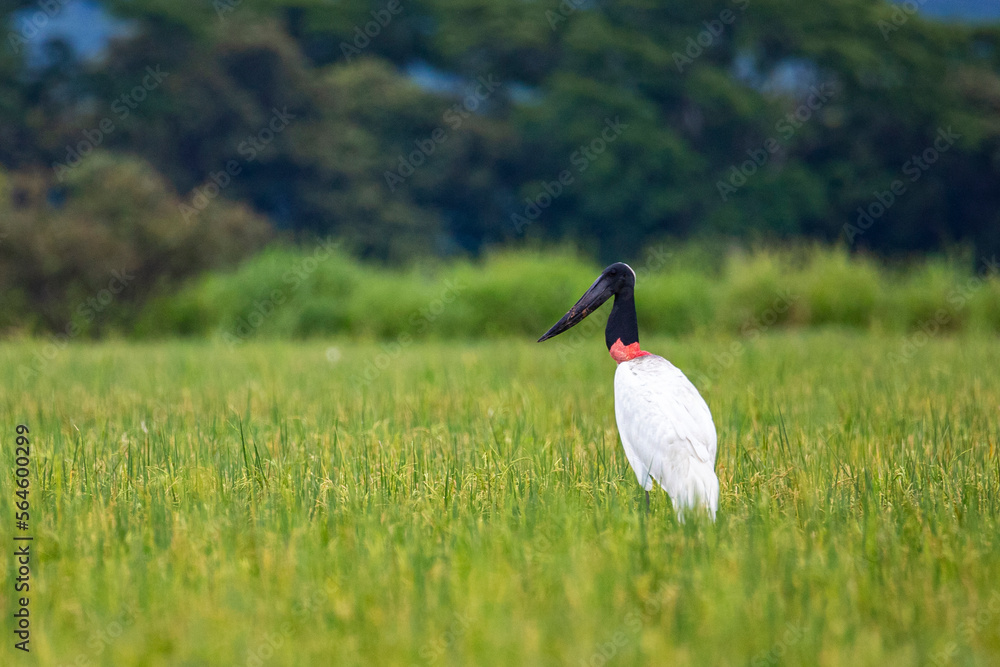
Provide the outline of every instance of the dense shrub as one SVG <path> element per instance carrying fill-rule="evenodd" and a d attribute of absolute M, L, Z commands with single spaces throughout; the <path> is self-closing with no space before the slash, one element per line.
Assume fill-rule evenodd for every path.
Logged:
<path fill-rule="evenodd" d="M 600 267 L 567 250 L 497 252 L 478 262 L 463 261 L 395 270 L 359 262 L 340 250 L 319 244 L 303 249 L 273 247 L 231 272 L 208 274 L 177 293 L 157 299 L 144 313 L 136 331 L 143 334 L 219 335 L 232 342 L 258 337 L 290 337 L 341 335 L 391 340 L 507 336 L 537 337 L 574 303 L 600 272 Z M 842 248 L 813 248 L 785 250 L 729 251 L 717 262 L 690 260 L 698 255 L 698 248 L 677 248 L 665 261 L 634 261 L 638 272 L 637 305 L 641 331 L 648 334 L 733 333 L 745 335 L 778 327 L 835 326 L 903 332 L 934 326 L 943 331 L 977 330 L 1000 332 L 1000 278 L 962 270 L 957 260 L 933 260 L 903 269 L 882 267 L 867 257 L 847 254 Z"/>
<path fill-rule="evenodd" d="M 74 335 L 93 335 L 108 327 L 129 328 L 134 320 L 139 306 L 150 293 L 176 286 L 180 281 L 210 269 L 230 267 L 259 250 L 271 234 L 268 223 L 245 206 L 215 199 L 193 216 L 182 216 L 177 196 L 159 174 L 141 159 L 95 151 L 66 173 L 61 185 L 48 172 L 20 172 L 0 180 L 0 224 L 2 228 L 0 247 L 0 330 L 53 331 Z M 195 331 L 199 325 L 191 322 L 175 330 Z"/>

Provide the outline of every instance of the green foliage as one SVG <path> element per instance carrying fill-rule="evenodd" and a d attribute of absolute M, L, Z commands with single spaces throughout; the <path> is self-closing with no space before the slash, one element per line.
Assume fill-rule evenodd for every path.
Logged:
<path fill-rule="evenodd" d="M 886 289 L 886 279 L 872 260 L 863 256 L 850 256 L 842 249 L 826 251 L 816 248 L 809 254 L 807 266 L 797 283 L 803 292 L 803 302 L 799 307 L 808 311 L 801 316 L 812 325 L 837 324 L 862 328 L 869 326 L 875 318 L 877 305 L 881 290 Z M 922 267 L 914 273 L 923 272 Z"/>
<path fill-rule="evenodd" d="M 727 285 L 717 312 L 725 328 L 736 329 L 761 321 L 766 314 L 772 313 L 776 324 L 782 324 L 790 320 L 792 302 L 797 300 L 792 291 L 795 287 L 788 256 L 774 251 L 763 250 L 749 255 L 737 253 L 732 256 L 726 268 Z"/>
<path fill-rule="evenodd" d="M 136 0 L 105 5 L 135 22 L 101 61 L 76 61 L 70 49 L 54 48 L 48 66 L 27 70 L 23 51 L 0 54 L 0 164 L 17 194 L 0 205 L 0 285 L 0 331 L 62 331 L 117 269 L 136 275 L 126 299 L 74 325 L 84 335 L 131 329 L 149 294 L 163 295 L 194 274 L 239 263 L 280 230 L 292 239 L 336 237 L 345 253 L 337 262 L 369 273 L 369 280 L 348 290 L 326 266 L 248 334 L 309 336 L 339 331 L 386 339 L 421 328 L 419 335 L 528 334 L 574 292 L 552 274 L 547 295 L 537 292 L 528 263 L 508 272 L 488 248 L 573 243 L 601 262 L 636 256 L 663 237 L 709 243 L 720 237 L 755 246 L 800 244 L 803 237 L 891 258 L 967 246 L 978 259 L 1000 253 L 1000 120 L 1000 28 L 940 24 L 914 16 L 887 35 L 882 26 L 902 9 L 871 0 L 700 0 L 682 4 L 639 1 L 587 4 L 475 0 L 403 2 L 394 14 L 378 3 L 251 0 L 185 7 L 157 0 Z M 702 267 L 658 266 L 641 309 L 645 326 L 664 332 L 816 324 L 913 329 L 940 315 L 963 272 L 942 264 L 941 274 L 893 277 L 863 255 L 802 257 L 777 254 L 725 255 L 720 274 L 703 278 Z M 218 287 L 233 300 L 220 305 L 210 293 L 156 306 L 166 319 L 144 318 L 142 331 L 224 332 L 241 326 L 263 291 L 282 287 L 285 269 L 262 257 L 261 278 L 245 274 L 249 288 Z M 946 329 L 997 328 L 988 289 L 946 314 Z M 451 275 L 465 281 L 464 294 L 438 316 L 421 313 Z M 382 276 L 347 259 L 347 255 L 387 266 L 426 266 Z M 438 270 L 432 260 L 485 257 L 488 278 L 463 260 Z M 861 230 L 858 210 L 884 209 Z M 915 158 L 936 150 L 934 161 L 913 173 Z M 593 271 L 571 262 L 572 284 Z M 957 137 L 941 150 L 932 148 L 945 131 Z M 8 18 L 21 2 L 0 7 Z"/>
<path fill-rule="evenodd" d="M 809 665 L 992 664 L 1000 641 L 1000 489 L 996 412 L 1000 394 L 994 338 L 932 339 L 900 361 L 907 338 L 826 332 L 771 334 L 752 340 L 724 337 L 648 338 L 643 341 L 697 379 L 718 424 L 721 501 L 716 525 L 678 525 L 666 494 L 654 489 L 649 507 L 619 444 L 612 404 L 613 362 L 595 349 L 564 362 L 558 338 L 542 346 L 529 341 L 417 343 L 404 347 L 339 340 L 247 344 L 236 349 L 205 342 L 77 344 L 58 352 L 25 380 L 18 369 L 44 354 L 46 342 L 25 341 L 0 345 L 0 399 L 10 422 L 31 427 L 32 648 L 48 664 L 171 665 L 528 665 L 557 664 Z M 0 475 L 0 515 L 14 517 L 12 474 Z M 0 450 L 0 466 L 13 471 L 15 448 Z M 15 568 L 3 567 L 0 586 L 13 591 Z"/>
<path fill-rule="evenodd" d="M 637 314 L 643 330 L 667 334 L 679 334 L 691 332 L 713 321 L 716 311 L 720 287 L 719 283 L 703 272 L 690 269 L 666 270 L 650 274 L 647 281 L 642 282 L 641 295 L 636 303 Z"/>
<path fill-rule="evenodd" d="M 161 296 L 146 309 L 136 330 L 139 334 L 235 335 L 242 340 L 339 334 L 368 338 L 466 338 L 506 336 L 537 337 L 562 315 L 594 280 L 601 267 L 569 251 L 504 251 L 491 254 L 479 262 L 459 261 L 395 271 L 356 261 L 338 248 L 311 266 L 308 262 L 325 247 L 324 243 L 302 250 L 274 247 L 230 273 L 215 273 L 192 283 L 176 294 Z M 719 331 L 752 335 L 776 327 L 806 327 L 833 326 L 903 332 L 925 328 L 937 320 L 942 331 L 980 330 L 1000 333 L 1000 277 L 990 272 L 969 273 L 952 260 L 932 260 L 897 269 L 884 268 L 868 257 L 848 254 L 843 248 L 812 247 L 782 250 L 731 251 L 714 257 L 705 247 L 660 245 L 632 264 L 638 272 L 637 307 L 641 331 L 656 335 Z"/>
<path fill-rule="evenodd" d="M 898 289 L 899 295 L 897 299 L 884 303 L 884 308 L 906 329 L 914 329 L 919 327 L 921 323 L 935 319 L 941 311 L 950 315 L 944 326 L 948 329 L 959 329 L 964 326 L 968 313 L 968 308 L 954 309 L 948 297 L 957 291 L 963 276 L 953 265 L 938 261 L 928 263 L 925 271 L 905 276 L 900 282 Z"/>
<path fill-rule="evenodd" d="M 718 234 L 759 242 L 803 236 L 829 243 L 843 240 L 888 256 L 969 244 L 983 257 L 1000 251 L 1000 167 L 994 158 L 1000 141 L 1000 28 L 930 22 L 887 1 L 857 0 L 699 0 L 681 4 L 638 1 L 586 4 L 513 0 L 405 1 L 391 14 L 385 2 L 260 0 L 180 6 L 158 0 L 115 0 L 105 6 L 134 22 L 129 37 L 114 41 L 101 62 L 77 62 L 68 51 L 44 70 L 21 76 L 23 54 L 0 54 L 0 164 L 18 170 L 65 162 L 67 151 L 106 120 L 115 125 L 101 147 L 141 156 L 188 201 L 231 160 L 242 169 L 220 196 L 249 205 L 283 229 L 341 238 L 353 254 L 388 262 L 481 249 L 523 237 L 587 245 L 603 260 L 635 254 L 653 239 Z M 514 218 L 565 170 L 573 179 L 526 230 Z M 860 236 L 847 227 L 897 180 L 907 190 Z M 134 108 L 121 107 L 120 96 L 140 83 L 151 65 L 170 74 Z M 943 129 L 959 137 L 926 168 L 913 173 L 913 159 L 932 147 Z M 245 142 L 265 131 L 276 108 L 293 118 L 258 151 Z M 620 119 L 624 132 L 583 161 L 581 153 L 600 141 L 606 119 Z M 498 83 L 484 98 L 470 97 L 484 78 Z"/>
<path fill-rule="evenodd" d="M 40 172 L 16 173 L 8 180 L 6 196 L 0 202 L 0 232 L 0 293 L 6 306 L 0 326 L 5 330 L 54 331 L 65 336 L 94 335 L 110 327 L 119 328 L 134 321 L 137 308 L 154 289 L 169 289 L 182 280 L 209 269 L 230 266 L 261 248 L 271 234 L 268 223 L 244 206 L 216 198 L 201 211 L 185 217 L 176 195 L 153 168 L 141 159 L 97 151 L 67 172 L 56 203 L 51 200 L 49 176 Z"/>
<path fill-rule="evenodd" d="M 976 328 L 982 331 L 1000 332 L 1000 282 L 994 278 L 986 280 L 981 286 L 976 284 L 972 285 L 973 292 L 969 296 L 968 302 L 970 311 L 969 317 Z"/>

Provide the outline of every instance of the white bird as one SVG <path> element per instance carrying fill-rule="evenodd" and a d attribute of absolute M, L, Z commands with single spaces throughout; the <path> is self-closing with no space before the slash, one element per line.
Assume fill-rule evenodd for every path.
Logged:
<path fill-rule="evenodd" d="M 638 340 L 638 327 L 634 300 L 635 272 L 625 263 L 615 263 L 608 267 L 573 307 L 540 338 L 541 342 L 564 332 L 584 319 L 613 295 L 615 299 L 605 330 L 606 343 L 612 357 L 618 364 L 615 376 L 615 412 L 617 425 L 626 456 L 639 482 L 648 494 L 654 480 L 668 493 L 681 523 L 687 512 L 706 512 L 714 520 L 718 508 L 719 482 L 714 470 L 717 450 L 717 435 L 710 409 L 695 387 L 681 371 L 664 358 L 641 350 Z"/>

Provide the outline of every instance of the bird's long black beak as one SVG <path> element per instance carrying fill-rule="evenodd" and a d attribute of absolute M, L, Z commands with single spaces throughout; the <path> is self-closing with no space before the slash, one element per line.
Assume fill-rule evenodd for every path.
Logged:
<path fill-rule="evenodd" d="M 612 279 L 602 274 L 597 280 L 565 315 L 542 336 L 537 341 L 541 342 L 547 340 L 569 329 L 579 323 L 598 308 L 614 294 L 614 284 Z"/>

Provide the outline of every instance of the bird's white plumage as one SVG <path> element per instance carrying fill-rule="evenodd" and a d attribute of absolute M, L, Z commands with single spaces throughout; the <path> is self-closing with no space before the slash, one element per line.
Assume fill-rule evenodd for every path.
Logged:
<path fill-rule="evenodd" d="M 616 421 L 626 455 L 640 483 L 648 492 L 654 480 L 668 493 L 681 521 L 686 510 L 704 507 L 714 519 L 718 507 L 719 483 L 714 470 L 717 446 L 717 435 L 709 408 L 694 386 L 683 373 L 664 358 L 650 354 L 619 363 L 615 376 L 615 405 Z"/>

